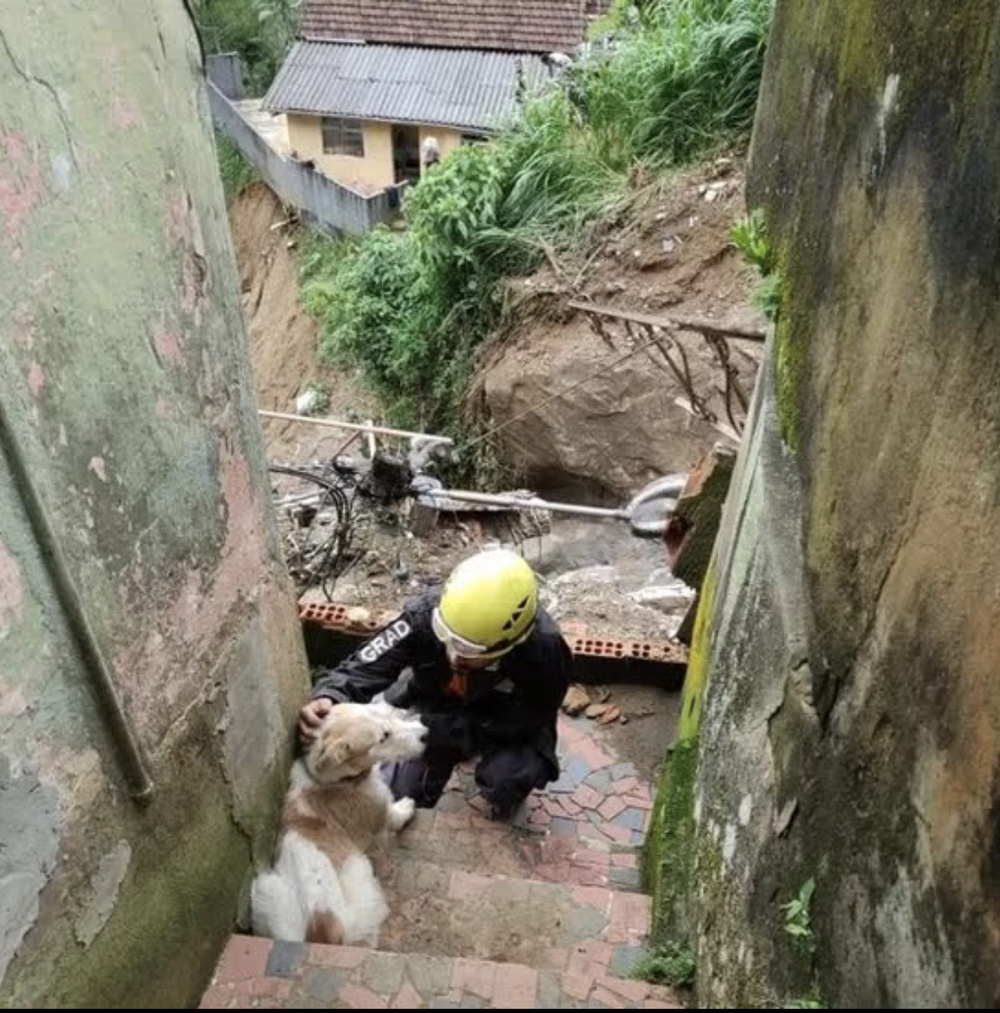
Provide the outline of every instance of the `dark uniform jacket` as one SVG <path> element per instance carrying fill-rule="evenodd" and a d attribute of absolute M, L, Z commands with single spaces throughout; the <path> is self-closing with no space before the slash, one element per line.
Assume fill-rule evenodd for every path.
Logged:
<path fill-rule="evenodd" d="M 557 777 L 556 728 L 558 713 L 571 679 L 572 655 L 554 620 L 541 608 L 532 636 L 487 668 L 461 676 L 452 672 L 444 646 L 432 630 L 432 613 L 440 598 L 439 588 L 410 601 L 397 619 L 387 625 L 346 660 L 331 669 L 321 671 L 312 695 L 340 702 L 367 702 L 381 692 L 395 706 L 419 710 L 430 728 L 429 745 L 448 745 L 464 753 L 501 749 L 506 744 L 533 744 L 549 763 L 553 778 Z"/>

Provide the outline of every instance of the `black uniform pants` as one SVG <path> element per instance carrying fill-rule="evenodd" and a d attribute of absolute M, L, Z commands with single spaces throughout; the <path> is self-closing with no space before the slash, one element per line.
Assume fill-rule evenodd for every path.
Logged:
<path fill-rule="evenodd" d="M 476 783 L 482 795 L 491 803 L 494 815 L 500 818 L 508 818 L 535 788 L 544 787 L 551 778 L 551 764 L 532 744 L 504 744 L 482 750 L 475 772 Z M 439 801 L 456 765 L 478 754 L 447 748 L 429 748 L 421 758 L 392 765 L 384 772 L 395 799 L 412 797 L 419 808 L 433 808 Z"/>

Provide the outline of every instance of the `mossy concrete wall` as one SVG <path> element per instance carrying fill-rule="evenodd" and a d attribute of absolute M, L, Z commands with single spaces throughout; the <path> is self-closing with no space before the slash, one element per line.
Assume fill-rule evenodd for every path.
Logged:
<path fill-rule="evenodd" d="M 773 336 L 758 382 L 711 563 L 704 581 L 685 688 L 678 748 L 665 766 L 644 863 L 647 885 L 653 889 L 656 942 L 694 946 L 698 953 L 699 1007 L 757 1008 L 770 1006 L 811 989 L 811 972 L 800 968 L 779 928 L 779 899 L 798 890 L 798 864 L 789 837 L 797 810 L 793 781 L 802 767 L 802 748 L 777 747 L 771 735 L 780 726 L 805 740 L 814 724 L 807 659 L 806 596 L 801 564 L 800 487 L 793 457 L 781 439 L 773 368 Z M 697 746 L 697 764 L 690 763 L 689 744 Z"/>
<path fill-rule="evenodd" d="M 187 10 L 179 0 L 42 0 L 0 8 L 0 397 L 147 762 L 156 788 L 145 808 L 131 801 L 107 721 L 55 590 L 53 577 L 7 460 L 0 458 L 0 1004 L 8 1008 L 126 1006 L 179 1008 L 194 1003 L 236 914 L 252 858 L 266 848 L 290 754 L 293 714 L 308 686 L 301 633 L 268 506 L 268 489 L 235 270 L 202 79 L 201 53 Z"/>
<path fill-rule="evenodd" d="M 936 7 L 902 2 L 779 0 L 756 126 L 749 182 L 750 205 L 764 206 L 783 276 L 785 301 L 762 383 L 762 402 L 740 464 L 754 480 L 734 487 L 716 560 L 719 584 L 710 621 L 711 654 L 700 729 L 696 848 L 720 850 L 719 874 L 699 876 L 700 997 L 703 1007 L 749 1007 L 806 998 L 815 990 L 834 1008 L 992 1008 L 1000 1005 L 1000 591 L 1000 242 L 1000 7 L 985 0 Z M 810 878 L 817 882 L 806 946 L 794 946 L 782 908 Z"/>

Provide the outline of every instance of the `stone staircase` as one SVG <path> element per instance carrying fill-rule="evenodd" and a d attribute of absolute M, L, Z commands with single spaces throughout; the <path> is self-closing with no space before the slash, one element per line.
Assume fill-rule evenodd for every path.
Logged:
<path fill-rule="evenodd" d="M 584 719 L 560 719 L 562 778 L 534 796 L 513 824 L 493 824 L 481 813 L 469 769 L 459 771 L 436 810 L 422 811 L 385 854 L 376 856 L 376 865 L 392 909 L 376 949 L 305 945 L 236 935 L 229 940 L 200 1008 L 551 1009 L 684 1008 L 680 996 L 629 976 L 643 950 L 649 926 L 649 900 L 640 890 L 639 858 L 652 804 L 651 786 L 629 762 L 620 760 L 617 745 L 628 740 L 627 728 L 608 731 Z"/>

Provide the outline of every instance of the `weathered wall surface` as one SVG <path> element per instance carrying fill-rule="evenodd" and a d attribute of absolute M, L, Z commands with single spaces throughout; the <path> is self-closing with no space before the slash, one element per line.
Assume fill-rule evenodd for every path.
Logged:
<path fill-rule="evenodd" d="M 6 1007 L 183 1006 L 197 996 L 232 919 L 252 855 L 265 846 L 286 767 L 292 716 L 307 685 L 299 626 L 267 506 L 267 486 L 234 265 L 194 32 L 183 4 L 169 0 L 105 0 L 81 5 L 45 0 L 0 9 L 0 401 L 57 539 L 156 786 L 147 807 L 132 802 L 104 709 L 70 628 L 9 458 L 0 458 L 0 1003 Z"/>
<path fill-rule="evenodd" d="M 644 863 L 645 882 L 654 894 L 654 935 L 660 945 L 688 945 L 698 953 L 700 1008 L 767 1008 L 807 997 L 813 987 L 810 969 L 802 966 L 780 929 L 780 904 L 800 889 L 798 854 L 787 838 L 799 808 L 793 784 L 815 724 L 807 659 L 806 596 L 801 553 L 801 494 L 795 463 L 779 434 L 771 341 L 760 375 L 712 560 L 701 587 L 699 610 L 685 686 L 678 743 L 663 771 Z M 778 727 L 787 740 L 779 748 L 772 736 Z"/>
<path fill-rule="evenodd" d="M 940 9 L 902 3 L 779 0 L 754 143 L 749 202 L 765 207 L 786 288 L 775 348 L 776 411 L 757 418 L 765 448 L 783 433 L 795 454 L 791 473 L 781 454 L 758 455 L 758 481 L 733 493 L 729 530 L 717 549 L 717 588 L 700 648 L 708 657 L 696 798 L 702 1006 L 715 1008 L 806 997 L 815 985 L 832 1008 L 988 1008 L 1000 1005 L 1000 561 L 1000 339 L 1000 9 L 985 0 Z M 817 882 L 807 947 L 794 948 L 781 909 L 810 878 Z M 801 502 L 773 503 L 767 490 L 793 489 L 801 476 Z"/>

